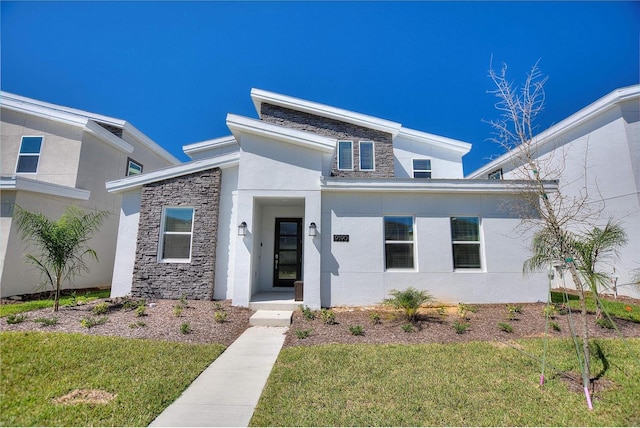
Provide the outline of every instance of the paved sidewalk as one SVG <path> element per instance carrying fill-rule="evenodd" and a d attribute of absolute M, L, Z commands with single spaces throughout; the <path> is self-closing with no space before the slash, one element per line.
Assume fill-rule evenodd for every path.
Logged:
<path fill-rule="evenodd" d="M 157 427 L 236 426 L 247 427 L 277 357 L 284 342 L 287 327 L 266 327 L 254 326 L 246 330 L 225 352 L 194 380 L 178 399 L 162 412 L 149 426 Z"/>

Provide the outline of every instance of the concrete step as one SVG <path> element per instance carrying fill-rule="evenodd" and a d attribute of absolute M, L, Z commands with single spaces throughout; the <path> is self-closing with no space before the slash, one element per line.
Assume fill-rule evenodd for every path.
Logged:
<path fill-rule="evenodd" d="M 249 303 L 249 308 L 254 310 L 281 311 L 294 311 L 298 309 L 303 304 L 302 300 L 297 302 L 292 300 L 273 300 L 269 301 L 253 301 Z"/>
<path fill-rule="evenodd" d="M 253 326 L 280 327 L 287 327 L 291 325 L 291 323 L 293 312 L 289 310 L 279 310 L 275 311 L 271 310 L 259 310 L 253 314 L 250 319 L 250 325 Z"/>

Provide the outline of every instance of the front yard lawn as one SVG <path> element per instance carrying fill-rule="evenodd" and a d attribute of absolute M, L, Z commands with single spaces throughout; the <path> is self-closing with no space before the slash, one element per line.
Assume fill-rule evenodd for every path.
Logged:
<path fill-rule="evenodd" d="M 581 386 L 574 393 L 563 377 L 547 366 L 545 387 L 539 387 L 540 364 L 521 352 L 541 356 L 543 347 L 542 339 L 528 339 L 510 343 L 519 350 L 499 342 L 475 342 L 455 344 L 395 345 L 330 345 L 285 348 L 281 353 L 251 421 L 253 426 L 640 426 L 640 340 L 600 339 L 593 340 L 593 375 L 602 375 L 594 396 L 594 410 L 589 412 Z M 573 343 L 570 339 L 549 340 L 548 363 L 579 380 L 580 376 Z"/>
<path fill-rule="evenodd" d="M 0 379 L 0 426 L 146 426 L 180 394 L 225 348 L 221 345 L 197 345 L 147 340 L 77 334 L 26 332 L 2 332 L 0 336 L 0 354 L 2 367 Z M 91 391 L 87 398 L 108 398 L 105 404 L 55 402 L 73 391 Z"/>

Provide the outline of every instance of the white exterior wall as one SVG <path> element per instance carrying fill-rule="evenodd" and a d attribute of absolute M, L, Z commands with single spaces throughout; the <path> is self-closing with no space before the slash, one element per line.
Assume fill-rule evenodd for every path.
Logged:
<path fill-rule="evenodd" d="M 121 297 L 130 294 L 131 290 L 136 253 L 141 197 L 140 188 L 134 191 L 127 192 L 122 195 L 122 207 L 120 211 L 120 217 L 118 231 L 118 240 L 116 249 L 111 290 L 111 297 Z"/>
<path fill-rule="evenodd" d="M 595 222 L 601 228 L 609 218 L 619 221 L 627 234 L 628 244 L 621 249 L 621 259 L 614 266 L 602 265 L 600 269 L 618 277 L 618 293 L 640 298 L 640 288 L 631 284 L 635 269 L 640 269 L 640 189 L 638 185 L 640 181 L 640 124 L 637 104 L 630 103 L 625 106 L 624 115 L 619 107 L 614 108 L 570 132 L 556 138 L 549 146 L 552 151 L 544 154 L 540 158 L 541 170 L 560 170 L 559 165 L 564 164 L 560 176 L 560 191 L 564 195 L 580 195 L 588 193 L 595 206 L 600 206 L 604 201 L 604 208 Z M 505 179 L 516 178 L 507 164 L 503 169 Z"/>
<path fill-rule="evenodd" d="M 432 178 L 437 179 L 459 179 L 463 177 L 462 155 L 458 152 L 452 150 L 448 150 L 437 146 L 415 141 L 398 135 L 394 140 L 393 144 L 394 148 L 395 174 L 395 178 L 413 178 L 413 159 L 431 159 L 432 173 Z"/>
<path fill-rule="evenodd" d="M 237 237 L 237 226 L 242 220 L 238 221 L 237 204 L 238 166 L 234 167 L 222 169 L 220 203 L 218 217 L 218 228 L 216 248 L 216 265 L 214 283 L 214 299 L 222 300 L 232 298 L 233 294 L 233 289 L 235 265 L 235 258 L 236 246 L 238 242 Z"/>
<path fill-rule="evenodd" d="M 500 196 L 480 195 L 453 195 L 332 192 L 325 192 L 322 199 L 324 232 L 322 236 L 323 254 L 321 278 L 322 306 L 361 305 L 380 303 L 392 289 L 403 289 L 410 287 L 427 290 L 440 301 L 450 303 L 466 302 L 471 303 L 525 302 L 546 301 L 548 286 L 545 275 L 536 275 L 525 279 L 522 274 L 522 264 L 530 253 L 523 242 L 528 242 L 516 229 L 520 220 L 497 210 L 505 198 Z M 398 215 L 414 216 L 415 269 L 408 271 L 385 271 L 384 240 L 384 225 L 383 216 Z M 481 218 L 482 271 L 453 271 L 450 216 L 477 216 Z M 349 242 L 332 242 L 333 234 L 349 234 Z"/>

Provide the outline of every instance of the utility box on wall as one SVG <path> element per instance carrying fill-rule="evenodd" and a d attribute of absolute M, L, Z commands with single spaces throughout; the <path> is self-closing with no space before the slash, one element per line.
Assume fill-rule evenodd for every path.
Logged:
<path fill-rule="evenodd" d="M 294 284 L 294 300 L 297 301 L 303 301 L 303 281 L 295 281 Z"/>

